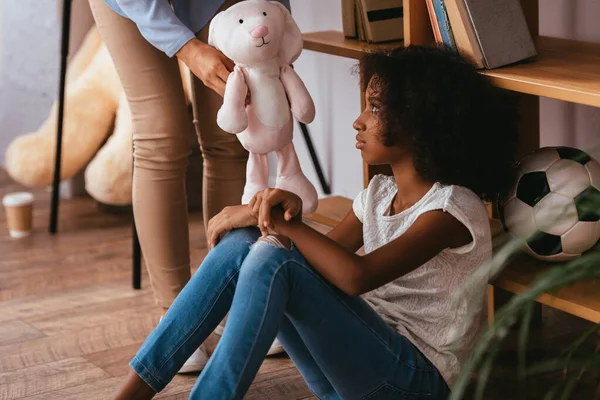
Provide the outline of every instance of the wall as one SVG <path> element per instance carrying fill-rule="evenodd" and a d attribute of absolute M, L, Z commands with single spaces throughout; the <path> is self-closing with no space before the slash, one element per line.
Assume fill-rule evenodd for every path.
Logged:
<path fill-rule="evenodd" d="M 2 37 L 3 29 L 2 31 L 3 23 L 3 0 L 0 0 L 0 95 L 2 92 L 2 80 L 1 80 L 3 68 L 2 69 L 3 64 L 2 59 L 3 61 L 3 39 L 2 41 L 3 35 Z M 0 147 L 1 149 L 1 144 Z"/>
<path fill-rule="evenodd" d="M 17 136 L 37 129 L 47 117 L 53 103 L 58 96 L 62 1 L 41 0 L 0 0 L 0 89 L 0 165 L 4 164 L 5 151 L 10 142 Z M 72 16 L 70 54 L 74 53 L 93 21 L 87 0 L 72 0 Z"/>
<path fill-rule="evenodd" d="M 541 146 L 563 145 L 576 147 L 591 153 L 596 159 L 600 160 L 600 108 L 574 104 L 546 98 L 541 98 L 540 111 Z M 600 13 L 600 3 L 596 0 L 540 0 L 540 34 L 545 35 L 592 42 L 600 42 L 600 25 L 597 20 Z"/>
<path fill-rule="evenodd" d="M 355 197 L 363 187 L 362 162 L 359 151 L 354 147 L 356 133 L 352 127 L 353 120 L 360 114 L 360 94 L 358 76 L 353 73 L 355 60 L 308 51 L 304 51 L 294 67 L 303 79 L 314 99 L 317 111 L 315 121 L 309 125 L 309 130 L 325 173 L 334 194 L 350 197 Z M 294 17 L 303 32 L 326 30 L 342 30 L 341 13 L 341 0 L 291 0 L 291 6 Z M 296 129 L 295 141 L 303 169 L 322 195 L 320 185 L 300 130 Z"/>
<path fill-rule="evenodd" d="M 16 135 L 36 129 L 44 119 L 56 95 L 56 79 L 58 72 L 57 54 L 58 50 L 58 29 L 55 3 L 50 1 L 28 0 L 4 0 L 2 4 L 2 24 L 0 36 L 2 40 L 2 59 L 0 65 L 0 143 L 0 161 L 4 162 L 4 149 Z"/>

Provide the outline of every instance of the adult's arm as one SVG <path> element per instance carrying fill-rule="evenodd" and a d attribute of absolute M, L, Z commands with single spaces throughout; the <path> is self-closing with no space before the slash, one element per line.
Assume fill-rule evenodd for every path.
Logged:
<path fill-rule="evenodd" d="M 174 56 L 186 43 L 195 38 L 194 34 L 175 14 L 167 0 L 115 0 L 117 4 L 126 15 L 130 19 L 136 24 L 141 34 L 147 41 L 170 57 Z"/>
<path fill-rule="evenodd" d="M 184 62 L 197 77 L 208 87 L 223 96 L 227 79 L 234 66 L 233 62 L 213 47 L 198 40 L 195 35 L 175 14 L 167 0 L 115 0 L 122 11 L 137 25 L 140 32 L 147 41 L 170 57 L 175 55 Z"/>

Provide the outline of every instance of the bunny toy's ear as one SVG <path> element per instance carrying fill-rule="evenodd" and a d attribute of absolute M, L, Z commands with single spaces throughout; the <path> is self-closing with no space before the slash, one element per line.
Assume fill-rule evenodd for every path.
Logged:
<path fill-rule="evenodd" d="M 222 10 L 221 12 L 217 13 L 212 19 L 209 26 L 208 43 L 210 45 L 214 47 L 218 50 L 220 50 L 215 36 L 215 32 L 217 28 L 217 24 L 218 24 L 223 12 Z"/>
<path fill-rule="evenodd" d="M 271 3 L 279 7 L 284 17 L 285 23 L 283 38 L 280 47 L 279 56 L 281 65 L 290 65 L 298 58 L 303 48 L 303 40 L 301 32 L 295 21 L 292 17 L 290 11 L 282 4 L 276 1 L 271 1 Z"/>

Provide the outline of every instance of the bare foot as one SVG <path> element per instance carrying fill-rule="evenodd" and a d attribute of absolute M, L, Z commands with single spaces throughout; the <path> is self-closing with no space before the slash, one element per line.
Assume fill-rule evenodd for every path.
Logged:
<path fill-rule="evenodd" d="M 149 400 L 153 398 L 156 394 L 153 389 L 149 386 L 131 369 L 126 381 L 114 399 L 115 400 Z"/>

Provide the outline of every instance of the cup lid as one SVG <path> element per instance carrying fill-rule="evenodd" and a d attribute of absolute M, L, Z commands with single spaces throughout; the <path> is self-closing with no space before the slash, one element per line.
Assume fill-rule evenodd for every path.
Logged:
<path fill-rule="evenodd" d="M 28 192 L 17 192 L 8 194 L 3 197 L 3 206 L 11 206 L 13 207 L 18 206 L 22 206 L 32 204 L 34 199 L 33 194 Z"/>

